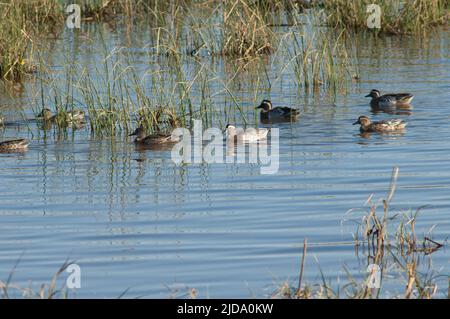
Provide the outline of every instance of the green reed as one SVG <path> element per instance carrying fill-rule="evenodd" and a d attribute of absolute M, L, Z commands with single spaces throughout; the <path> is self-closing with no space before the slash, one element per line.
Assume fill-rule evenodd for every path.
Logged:
<path fill-rule="evenodd" d="M 307 32 L 305 30 L 298 32 L 292 27 L 290 32 L 283 40 L 293 45 L 286 50 L 288 63 L 285 68 L 292 66 L 293 68 L 294 79 L 300 91 L 316 93 L 324 89 L 327 91 L 337 93 L 346 93 L 349 81 L 353 78 L 357 78 L 357 68 L 354 61 L 349 53 L 341 34 L 336 37 L 326 32 L 317 31 Z"/>

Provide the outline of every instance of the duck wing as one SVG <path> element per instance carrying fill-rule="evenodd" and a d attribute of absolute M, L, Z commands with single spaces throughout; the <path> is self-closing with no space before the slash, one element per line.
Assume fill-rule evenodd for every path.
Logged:
<path fill-rule="evenodd" d="M 24 148 L 28 147 L 29 143 L 30 142 L 26 139 L 17 139 L 13 140 L 9 140 L 1 142 L 0 143 L 0 147 L 5 148 L 13 149 Z"/>
<path fill-rule="evenodd" d="M 287 107 L 275 107 L 275 108 L 271 110 L 271 112 L 273 115 L 284 116 L 289 116 L 298 115 L 300 110 Z"/>
<path fill-rule="evenodd" d="M 160 144 L 171 143 L 175 143 L 179 141 L 178 139 L 172 139 L 172 135 L 156 134 L 154 135 L 147 136 L 144 140 L 144 143 L 147 144 Z"/>
<path fill-rule="evenodd" d="M 257 132 L 258 134 L 258 138 L 263 139 L 267 137 L 269 130 L 270 129 L 264 128 L 260 128 L 260 130 L 259 128 Z"/>
<path fill-rule="evenodd" d="M 237 134 L 235 137 L 238 141 L 247 142 L 255 142 L 259 140 L 264 139 L 266 138 L 269 131 L 269 129 L 265 128 L 261 128 L 257 129 L 253 128 L 248 128 L 245 132 L 241 132 L 241 134 Z"/>
<path fill-rule="evenodd" d="M 394 119 L 390 120 L 386 120 L 373 123 L 375 130 L 384 131 L 397 130 L 402 129 L 406 127 L 407 123 L 400 119 Z"/>
<path fill-rule="evenodd" d="M 412 94 L 408 93 L 390 93 L 382 96 L 379 98 L 385 98 L 394 101 L 409 101 L 414 97 Z"/>

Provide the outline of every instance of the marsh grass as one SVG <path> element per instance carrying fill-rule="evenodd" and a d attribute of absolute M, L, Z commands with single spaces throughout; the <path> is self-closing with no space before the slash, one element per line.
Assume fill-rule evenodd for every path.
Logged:
<path fill-rule="evenodd" d="M 323 5 L 324 9 L 327 13 L 327 21 L 330 26 L 334 28 L 342 28 L 355 31 L 366 30 L 370 30 L 376 32 L 390 34 L 404 34 L 422 32 L 432 27 L 448 23 L 450 5 L 450 1 L 446 0 L 413 0 L 409 1 L 389 0 L 380 0 L 375 2 L 370 0 L 357 1 L 343 0 L 324 0 Z M 375 3 L 381 7 L 381 24 L 380 29 L 370 29 L 366 26 L 369 13 L 366 12 L 368 4 Z"/>
<path fill-rule="evenodd" d="M 51 0 L 44 0 L 22 1 L 4 0 L 0 2 L 0 77 L 5 80 L 16 81 L 22 79 L 24 74 L 34 70 L 33 62 L 31 58 L 39 40 L 43 34 L 55 33 L 57 23 L 61 23 L 63 17 L 61 7 L 58 2 Z"/>
<path fill-rule="evenodd" d="M 46 68 L 45 57 L 41 57 L 42 61 L 37 77 L 39 85 L 34 87 L 33 96 L 37 97 L 34 101 L 34 113 L 38 114 L 42 109 L 48 107 L 55 113 L 63 115 L 78 108 L 86 109 L 88 127 L 94 136 L 115 136 L 128 133 L 137 126 L 144 126 L 150 132 L 170 132 L 173 128 L 181 126 L 189 127 L 194 118 L 202 119 L 206 123 L 212 124 L 214 120 L 222 115 L 221 110 L 217 113 L 213 106 L 213 94 L 225 94 L 229 96 L 237 111 L 245 117 L 243 110 L 226 81 L 222 79 L 209 61 L 203 61 L 189 55 L 181 54 L 177 48 L 166 47 L 173 53 L 168 55 L 160 55 L 162 43 L 156 43 L 156 47 L 147 46 L 147 57 L 150 67 L 138 66 L 133 55 L 123 47 L 115 48 L 109 52 L 105 42 L 102 43 L 104 51 L 99 63 L 87 66 L 72 59 L 69 49 L 66 54 L 64 68 L 57 71 Z M 220 92 L 210 90 L 213 83 L 223 87 Z M 62 122 L 56 121 L 55 125 L 62 129 L 69 128 Z M 171 45 L 165 42 L 164 46 Z"/>
<path fill-rule="evenodd" d="M 197 2 L 181 0 L 167 2 L 163 1 L 99 0 L 89 1 L 80 1 L 83 22 L 104 21 L 125 26 L 131 30 L 133 25 L 142 25 L 146 23 L 153 28 L 153 37 L 160 45 L 155 48 L 160 53 L 172 54 L 174 52 L 197 55 L 205 48 L 209 54 L 243 58 L 273 53 L 278 41 L 278 36 L 271 26 L 290 25 L 297 27 L 304 23 L 297 20 L 298 16 L 304 14 L 304 1 L 266 1 L 236 0 L 220 2 L 203 1 Z M 5 79 L 16 81 L 22 79 L 24 74 L 34 72 L 36 68 L 33 59 L 33 53 L 39 46 L 43 39 L 52 34 L 54 38 L 61 30 L 66 17 L 65 6 L 70 2 L 50 0 L 14 1 L 4 0 L 0 2 L 0 76 Z M 448 0 L 414 0 L 407 3 L 397 0 L 381 0 L 376 3 L 381 6 L 383 12 L 381 29 L 372 31 L 384 33 L 397 34 L 413 33 L 425 30 L 432 26 L 448 23 L 450 3 Z M 366 7 L 371 1 L 326 0 L 317 4 L 308 14 L 316 14 L 325 11 L 327 24 L 331 27 L 358 30 L 367 30 L 367 16 Z"/>
<path fill-rule="evenodd" d="M 316 27 L 323 18 L 323 11 L 311 13 L 307 17 L 303 14 L 292 14 L 290 19 L 292 25 L 282 37 L 277 52 L 285 52 L 281 58 L 287 62 L 284 69 L 292 68 L 294 77 L 300 93 L 316 93 L 325 91 L 336 94 L 338 92 L 346 94 L 350 82 L 359 78 L 359 72 L 356 61 L 354 51 L 354 43 L 348 40 L 343 30 L 337 34 L 327 28 L 320 28 Z"/>
<path fill-rule="evenodd" d="M 392 175 L 391 184 L 386 198 L 381 200 L 381 215 L 379 211 L 379 203 L 374 203 L 371 195 L 366 203 L 370 208 L 363 212 L 361 219 L 354 219 L 358 226 L 354 235 L 355 245 L 355 251 L 358 257 L 362 250 L 366 260 L 366 267 L 370 265 L 379 265 L 382 273 L 381 284 L 383 286 L 384 269 L 395 270 L 398 277 L 402 278 L 405 287 L 403 293 L 396 296 L 402 298 L 409 298 L 428 299 L 436 297 L 437 289 L 436 280 L 438 276 L 432 268 L 431 263 L 427 262 L 428 256 L 442 248 L 444 244 L 434 241 L 430 235 L 419 238 L 416 232 L 416 225 L 418 214 L 423 207 L 413 212 L 391 214 L 389 210 L 390 203 L 395 192 L 399 169 L 394 167 Z M 302 285 L 302 276 L 304 269 L 306 250 L 306 242 L 305 240 L 298 287 L 294 287 L 286 281 L 272 295 L 277 298 L 301 299 L 318 298 L 344 298 L 365 299 L 380 298 L 383 287 L 377 288 L 367 288 L 371 273 L 369 271 L 362 279 L 357 279 L 344 267 L 347 278 L 347 281 L 336 289 L 326 280 L 319 266 L 322 279 L 321 283 Z M 351 209 L 347 214 L 349 216 L 360 210 Z M 399 220 L 396 226 L 392 224 Z"/>
<path fill-rule="evenodd" d="M 39 289 L 34 289 L 31 285 L 28 287 L 22 287 L 12 283 L 13 276 L 20 261 L 20 257 L 5 282 L 0 280 L 0 299 L 4 299 L 17 298 L 18 295 L 19 298 L 32 299 L 69 299 L 69 290 L 64 284 L 58 285 L 61 276 L 73 262 L 65 261 L 53 276 L 49 283 L 45 283 L 40 285 Z"/>
<path fill-rule="evenodd" d="M 293 51 L 290 56 L 294 69 L 295 76 L 300 88 L 303 87 L 306 92 L 312 91 L 317 92 L 323 85 L 335 92 L 340 89 L 345 91 L 343 86 L 347 83 L 346 80 L 348 73 L 344 63 L 338 61 L 338 57 L 341 53 L 346 54 L 345 49 L 337 40 L 333 45 L 325 41 L 321 42 L 315 35 L 297 34 L 292 32 L 293 46 Z"/>
<path fill-rule="evenodd" d="M 221 54 L 226 55 L 246 57 L 258 54 L 268 54 L 273 51 L 273 47 L 271 43 L 274 39 L 275 35 L 271 29 L 269 23 L 265 20 L 264 12 L 260 6 L 252 5 L 250 1 L 239 0 L 223 2 L 223 16 L 222 45 Z"/>
<path fill-rule="evenodd" d="M 21 81 L 25 73 L 33 73 L 36 69 L 33 59 L 33 52 L 48 38 L 56 38 L 63 28 L 67 15 L 65 11 L 66 5 L 73 3 L 69 1 L 47 0 L 35 0 L 27 1 L 1 0 L 0 5 L 0 78 L 11 81 Z M 160 18 L 155 20 L 154 17 L 161 17 L 175 6 L 181 8 L 181 4 L 185 5 L 190 1 L 174 1 L 170 3 L 163 1 L 97 0 L 84 0 L 77 3 L 81 6 L 81 13 L 83 22 L 96 21 L 104 21 L 116 24 L 125 19 L 129 23 L 147 21 L 156 22 L 164 20 Z"/>

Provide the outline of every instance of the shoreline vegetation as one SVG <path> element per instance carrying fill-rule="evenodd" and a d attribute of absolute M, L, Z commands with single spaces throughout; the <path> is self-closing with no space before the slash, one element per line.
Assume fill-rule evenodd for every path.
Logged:
<path fill-rule="evenodd" d="M 128 24 L 139 23 L 150 24 L 152 28 L 167 32 L 163 37 L 170 38 L 172 45 L 171 49 L 179 45 L 184 35 L 182 29 L 189 29 L 197 45 L 189 51 L 194 55 L 205 46 L 214 54 L 243 57 L 274 53 L 276 40 L 275 26 L 299 26 L 305 21 L 299 21 L 299 17 L 306 15 L 320 15 L 319 23 L 324 24 L 334 32 L 349 31 L 371 31 L 378 34 L 390 34 L 401 35 L 422 32 L 438 25 L 447 24 L 450 17 L 450 0 L 414 0 L 407 4 L 397 0 L 381 0 L 375 3 L 381 7 L 382 21 L 379 29 L 367 29 L 367 6 L 372 1 L 326 0 L 278 0 L 274 1 L 236 0 L 223 2 L 178 0 L 170 2 L 154 0 L 142 1 L 120 0 L 80 1 L 82 23 L 95 22 L 120 23 Z M 22 1 L 0 0 L 0 77 L 6 80 L 18 81 L 33 68 L 31 57 L 42 41 L 57 37 L 63 28 L 68 15 L 65 11 L 69 1 L 43 0 Z M 211 12 L 209 16 L 202 16 L 199 11 Z M 208 28 L 199 28 L 204 24 Z"/>
<path fill-rule="evenodd" d="M 344 267 L 347 278 L 338 280 L 338 284 L 332 284 L 318 265 L 319 270 L 322 281 L 315 284 L 307 283 L 303 278 L 308 248 L 308 241 L 304 240 L 298 280 L 295 285 L 291 282 L 282 283 L 266 298 L 289 299 L 334 299 L 338 298 L 357 299 L 372 299 L 385 298 L 387 294 L 391 293 L 393 298 L 417 299 L 450 298 L 445 292 L 450 291 L 446 288 L 440 287 L 441 291 L 438 295 L 438 287 L 436 282 L 440 274 L 436 273 L 430 266 L 432 254 L 444 247 L 444 243 L 440 243 L 432 239 L 431 229 L 422 236 L 418 235 L 417 227 L 418 215 L 425 207 L 420 207 L 414 211 L 390 210 L 390 204 L 396 190 L 397 179 L 399 175 L 399 167 L 394 167 L 392 174 L 390 186 L 385 198 L 375 202 L 371 194 L 362 209 L 351 209 L 346 213 L 342 223 L 352 222 L 357 225 L 353 235 L 354 239 L 355 257 L 361 261 L 363 274 L 359 276 L 354 276 Z M 20 257 L 5 281 L 0 280 L 0 298 L 4 299 L 13 298 L 34 298 L 45 299 L 72 298 L 73 290 L 67 288 L 64 282 L 65 270 L 75 262 L 65 261 L 48 284 L 42 284 L 37 291 L 31 286 L 25 288 L 14 284 L 12 279 L 20 263 Z M 171 290 L 168 297 L 174 298 L 194 299 L 202 297 L 196 288 L 184 287 Z M 383 285 L 390 280 L 399 280 L 404 287 L 403 292 L 393 292 L 385 291 Z M 379 288 L 373 288 L 369 285 L 373 280 L 375 273 L 370 271 L 379 271 Z M 133 290 L 129 286 L 118 298 L 129 297 Z"/>
<path fill-rule="evenodd" d="M 352 38 L 354 31 L 368 32 L 375 35 L 392 34 L 412 34 L 425 31 L 435 26 L 448 23 L 450 0 L 414 0 L 411 5 L 400 7 L 397 0 L 378 1 L 383 13 L 382 29 L 367 29 L 365 2 L 338 0 L 307 1 L 291 0 L 263 1 L 250 0 L 214 1 L 136 1 L 126 0 L 80 1 L 82 25 L 94 22 L 108 24 L 112 30 L 122 27 L 127 30 L 138 27 L 150 33 L 149 42 L 145 46 L 149 67 L 144 70 L 137 70 L 131 64 L 132 55 L 123 48 L 108 50 L 105 42 L 99 44 L 104 48 L 103 65 L 87 66 L 73 59 L 73 49 L 68 46 L 63 71 L 58 75 L 50 68 L 47 54 L 48 46 L 63 35 L 73 37 L 74 41 L 88 36 L 80 29 L 68 30 L 65 25 L 68 14 L 64 10 L 68 3 L 53 0 L 14 1 L 0 0 L 0 75 L 5 88 L 20 91 L 24 89 L 22 82 L 31 76 L 39 81 L 31 106 L 35 115 L 46 108 L 63 115 L 80 107 L 87 111 L 89 128 L 92 134 L 98 136 L 111 136 L 127 134 L 137 125 L 145 127 L 149 132 L 166 132 L 178 126 L 188 127 L 195 116 L 208 124 L 214 123 L 224 126 L 222 121 L 238 114 L 246 125 L 249 119 L 238 98 L 230 87 L 238 75 L 269 57 L 287 62 L 275 79 L 281 79 L 285 69 L 293 70 L 292 80 L 300 94 L 316 94 L 324 91 L 327 95 L 346 94 L 351 83 L 360 80 L 355 44 Z M 211 106 L 214 94 L 212 86 L 228 95 L 229 106 L 219 114 Z M 235 68 L 228 78 L 220 78 L 212 63 L 218 57 Z M 258 103 L 257 98 L 261 91 L 273 85 L 268 78 L 260 77 L 260 71 L 253 88 L 254 104 Z M 194 101 L 191 96 L 193 89 L 201 90 L 201 101 Z M 70 127 L 56 123 L 57 129 L 64 133 Z M 186 70 L 191 64 L 193 70 Z"/>

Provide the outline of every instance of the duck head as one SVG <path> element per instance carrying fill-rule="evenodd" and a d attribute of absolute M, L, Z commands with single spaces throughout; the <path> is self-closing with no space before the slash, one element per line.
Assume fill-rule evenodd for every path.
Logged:
<path fill-rule="evenodd" d="M 139 127 L 132 133 L 128 135 L 131 136 L 136 136 L 135 141 L 139 141 L 143 140 L 146 136 L 145 129 L 144 131 L 143 127 Z"/>
<path fill-rule="evenodd" d="M 379 90 L 373 89 L 372 89 L 369 94 L 364 97 L 369 97 L 376 98 L 380 97 L 381 94 Z"/>
<path fill-rule="evenodd" d="M 232 136 L 236 134 L 236 127 L 230 124 L 227 124 L 226 129 L 225 127 L 225 132 L 227 135 L 228 136 Z"/>
<path fill-rule="evenodd" d="M 41 119 L 47 120 L 51 119 L 53 116 L 53 114 L 50 109 L 46 108 L 45 108 L 36 116 L 39 118 L 43 118 Z"/>
<path fill-rule="evenodd" d="M 371 120 L 366 116 L 360 116 L 357 121 L 352 124 L 355 125 L 360 124 L 360 125 L 365 127 L 371 124 Z"/>
<path fill-rule="evenodd" d="M 263 100 L 259 106 L 255 108 L 258 109 L 263 109 L 263 111 L 267 112 L 271 110 L 272 109 L 272 105 L 271 101 L 267 100 Z"/>

